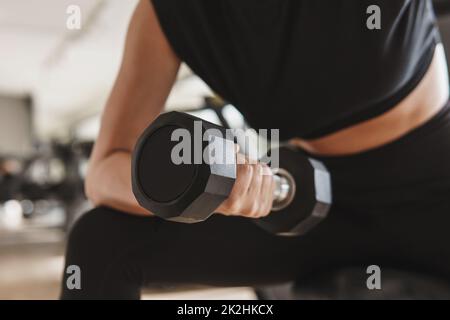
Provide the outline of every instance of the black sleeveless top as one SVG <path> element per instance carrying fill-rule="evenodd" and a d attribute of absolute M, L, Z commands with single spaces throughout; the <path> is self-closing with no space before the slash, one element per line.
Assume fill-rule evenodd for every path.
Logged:
<path fill-rule="evenodd" d="M 162 28 L 175 53 L 216 92 L 239 109 L 254 128 L 278 128 L 283 139 L 294 137 L 313 138 L 321 136 L 382 114 L 393 107 L 410 93 L 422 79 L 430 64 L 439 35 L 431 0 L 152 0 Z M 371 5 L 377 5 L 381 10 L 381 29 L 370 30 L 367 26 L 367 21 L 371 15 L 366 12 Z"/>

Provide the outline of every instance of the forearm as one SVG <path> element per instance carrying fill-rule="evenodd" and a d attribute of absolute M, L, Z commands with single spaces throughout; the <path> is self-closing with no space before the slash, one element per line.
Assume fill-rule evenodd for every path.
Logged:
<path fill-rule="evenodd" d="M 100 132 L 91 155 L 89 171 L 86 180 L 86 193 L 89 199 L 97 206 L 105 205 L 127 213 L 149 216 L 149 212 L 139 206 L 133 194 L 131 184 L 131 153 L 139 136 L 145 129 L 162 111 L 178 72 L 180 61 L 172 50 L 161 29 L 157 18 L 150 1 L 141 0 L 136 9 L 129 26 L 122 64 L 114 86 L 103 113 Z"/>
<path fill-rule="evenodd" d="M 90 168 L 86 182 L 86 192 L 87 196 L 95 206 L 106 206 L 129 213 L 148 216 L 151 215 L 147 210 L 142 208 L 137 202 L 133 194 L 131 184 L 131 154 L 125 150 L 113 153 L 99 162 L 93 167 Z"/>

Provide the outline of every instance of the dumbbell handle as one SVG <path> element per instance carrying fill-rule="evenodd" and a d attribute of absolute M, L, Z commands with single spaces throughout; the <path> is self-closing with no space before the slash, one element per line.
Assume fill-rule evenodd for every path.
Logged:
<path fill-rule="evenodd" d="M 273 199 L 272 210 L 277 211 L 281 210 L 287 207 L 292 201 L 295 195 L 296 187 L 295 180 L 286 170 L 282 169 L 276 169 L 273 177 L 275 182 L 275 187 L 273 195 Z"/>

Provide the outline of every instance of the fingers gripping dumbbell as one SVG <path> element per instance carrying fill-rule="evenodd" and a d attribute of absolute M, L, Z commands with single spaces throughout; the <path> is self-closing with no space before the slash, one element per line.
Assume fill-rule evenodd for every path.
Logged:
<path fill-rule="evenodd" d="M 190 115 L 177 112 L 171 112 L 159 116 L 145 131 L 139 139 L 133 154 L 132 171 L 132 185 L 135 196 L 140 205 L 161 218 L 178 222 L 191 223 L 205 221 L 227 199 L 233 187 L 236 176 L 236 162 L 234 140 L 228 139 L 224 128 Z M 328 172 L 322 163 L 307 157 L 297 148 L 290 146 L 282 146 L 277 149 L 279 156 L 279 168 L 275 169 L 274 181 L 276 186 L 273 196 L 273 212 L 267 217 L 254 221 L 263 228 L 277 235 L 303 235 L 326 217 L 331 205 L 331 180 Z M 178 129 L 183 129 L 190 134 L 191 153 L 182 155 L 186 161 L 175 163 L 172 155 L 179 145 L 179 140 L 173 141 L 174 132 Z M 222 148 L 216 148 L 214 152 L 206 152 L 215 143 L 220 144 Z M 195 139 L 195 132 L 200 132 L 204 139 Z"/>

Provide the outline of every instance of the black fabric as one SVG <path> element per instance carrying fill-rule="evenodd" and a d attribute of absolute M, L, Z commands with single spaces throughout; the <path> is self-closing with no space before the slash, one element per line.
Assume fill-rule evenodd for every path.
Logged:
<path fill-rule="evenodd" d="M 221 0 L 152 0 L 163 30 L 176 53 L 183 60 L 220 95 L 238 107 L 254 128 L 278 128 L 283 139 L 295 137 L 313 138 L 324 135 L 384 113 L 408 95 L 421 79 L 429 66 L 436 43 L 440 41 L 431 1 L 427 0 L 247 0 L 243 1 Z M 366 23 L 368 18 L 367 9 L 371 4 L 381 7 L 382 30 L 368 30 Z"/>
<path fill-rule="evenodd" d="M 305 236 L 290 238 L 273 236 L 265 232 L 248 219 L 216 215 L 205 222 L 192 225 L 179 224 L 154 218 L 137 217 L 106 208 L 97 208 L 84 215 L 76 224 L 69 236 L 66 257 L 66 266 L 77 265 L 81 268 L 81 290 L 68 290 L 66 286 L 67 274 L 63 278 L 62 299 L 94 299 L 101 298 L 139 299 L 141 287 L 163 284 L 204 284 L 218 286 L 258 286 L 299 279 L 306 279 L 309 275 L 346 266 L 362 268 L 375 264 L 381 267 L 420 273 L 450 280 L 450 132 L 450 103 L 429 122 L 393 143 L 355 156 L 346 157 L 322 158 L 330 170 L 333 180 L 334 202 L 329 218 Z"/>
<path fill-rule="evenodd" d="M 449 14 L 450 14 L 450 1 L 448 0 L 433 0 L 433 4 L 435 8 L 437 16 L 443 16 Z"/>

